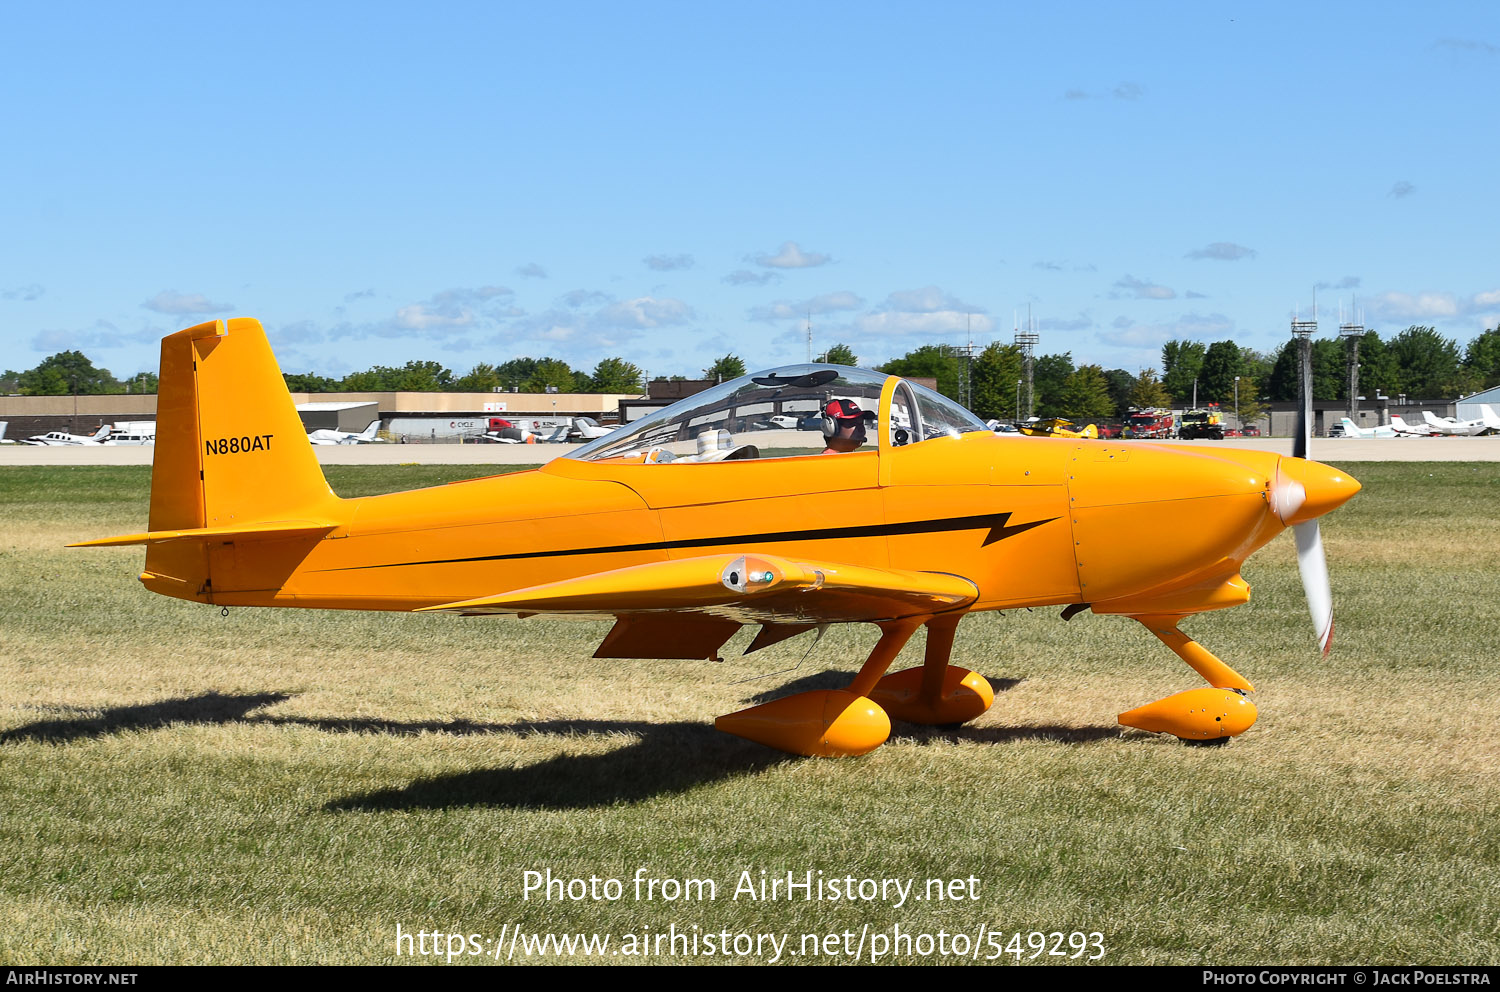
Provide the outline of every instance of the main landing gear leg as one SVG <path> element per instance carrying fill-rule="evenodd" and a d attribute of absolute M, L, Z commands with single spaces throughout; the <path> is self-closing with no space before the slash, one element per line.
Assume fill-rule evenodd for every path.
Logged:
<path fill-rule="evenodd" d="M 1243 694 L 1254 690 L 1251 684 L 1213 654 L 1178 629 L 1182 616 L 1134 616 L 1212 686 L 1184 691 L 1118 715 L 1118 722 L 1122 725 L 1154 732 L 1169 733 L 1183 740 L 1198 741 L 1227 739 L 1246 731 L 1257 719 L 1257 709 Z"/>
<path fill-rule="evenodd" d="M 956 628 L 964 613 L 952 613 L 934 617 L 927 621 L 927 638 L 923 665 L 886 676 L 867 694 L 893 718 L 923 725 L 958 725 L 976 718 L 985 712 L 994 701 L 993 688 L 982 675 L 949 664 Z"/>
<path fill-rule="evenodd" d="M 869 752 L 886 740 L 890 732 L 890 721 L 884 710 L 869 697 L 883 683 L 882 676 L 918 627 L 933 618 L 917 617 L 878 623 L 883 634 L 848 689 L 803 692 L 718 718 L 714 724 L 718 729 L 787 752 L 812 756 L 854 756 Z"/>

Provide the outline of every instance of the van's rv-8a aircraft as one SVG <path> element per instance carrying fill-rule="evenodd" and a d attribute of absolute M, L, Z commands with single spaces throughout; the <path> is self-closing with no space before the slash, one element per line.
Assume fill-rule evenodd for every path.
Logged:
<path fill-rule="evenodd" d="M 799 364 L 722 383 L 533 470 L 401 493 L 342 500 L 327 485 L 259 323 L 238 319 L 203 324 L 164 338 L 148 531 L 74 546 L 146 545 L 142 583 L 152 592 L 220 606 L 274 606 L 614 619 L 595 657 L 711 659 L 743 624 L 760 625 L 747 653 L 830 623 L 873 623 L 881 638 L 847 689 L 802 692 L 717 719 L 718 728 L 792 753 L 845 756 L 868 752 L 888 738 L 891 717 L 923 724 L 959 724 L 980 716 L 994 699 L 986 679 L 948 663 L 957 626 L 969 612 L 1061 605 L 1065 619 L 1085 609 L 1137 619 L 1209 683 L 1120 714 L 1120 723 L 1200 742 L 1238 735 L 1255 721 L 1251 684 L 1178 628 L 1183 617 L 1246 603 L 1250 590 L 1239 574 L 1245 558 L 1291 526 L 1321 648 L 1332 642 L 1332 609 L 1317 519 L 1352 497 L 1360 485 L 1337 469 L 1297 456 L 1084 440 L 998 437 L 952 400 L 895 376 L 847 367 Z M 822 433 L 781 429 L 769 418 L 812 401 L 830 415 Z M 923 665 L 891 675 L 886 671 L 912 634 L 927 627 Z M 831 454 L 850 433 L 858 419 L 857 450 Z"/>

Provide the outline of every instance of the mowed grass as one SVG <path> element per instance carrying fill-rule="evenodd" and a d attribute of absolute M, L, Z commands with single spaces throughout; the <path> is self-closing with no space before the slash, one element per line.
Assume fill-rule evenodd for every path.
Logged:
<path fill-rule="evenodd" d="M 809 635 L 742 659 L 745 630 L 725 650 L 726 663 L 592 660 L 603 624 L 285 610 L 219 610 L 151 595 L 139 586 L 140 549 L 63 550 L 63 542 L 145 529 L 147 468 L 7 468 L 0 479 L 0 963 L 396 962 L 395 928 L 499 935 L 502 926 L 615 934 L 676 927 L 799 935 L 900 927 L 907 933 L 1100 931 L 1112 963 L 1500 963 L 1500 668 L 1494 659 L 1500 636 L 1500 465 L 1351 464 L 1365 492 L 1324 521 L 1339 626 L 1333 656 L 1317 656 L 1288 535 L 1249 561 L 1252 603 L 1183 625 L 1258 686 L 1259 724 L 1226 747 L 1198 747 L 1117 727 L 1117 712 L 1202 682 L 1133 621 L 1084 614 L 1064 624 L 1053 610 L 970 617 L 960 627 L 954 662 L 987 675 L 1000 691 L 993 709 L 969 727 L 946 731 L 898 724 L 889 743 L 862 759 L 795 759 L 713 731 L 712 717 L 791 690 L 842 685 L 876 638 L 873 628 L 836 628 L 809 654 Z M 883 879 L 980 878 L 978 901 L 764 902 L 730 898 L 742 870 Z M 487 470 L 405 466 L 329 468 L 330 484 L 344 496 L 439 484 Z M 522 900 L 522 872 L 549 869 L 557 876 L 626 879 L 619 902 Z M 713 878 L 719 898 L 701 902 L 635 901 L 629 882 L 639 868 L 654 878 Z M 897 666 L 920 661 L 915 642 Z"/>

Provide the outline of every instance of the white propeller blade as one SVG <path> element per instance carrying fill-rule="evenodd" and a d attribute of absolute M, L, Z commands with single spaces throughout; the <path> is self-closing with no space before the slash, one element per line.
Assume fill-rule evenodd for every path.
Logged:
<path fill-rule="evenodd" d="M 1330 581 L 1318 523 L 1315 519 L 1292 527 L 1297 548 L 1299 570 L 1322 653 L 1326 656 L 1331 648 L 1334 626 Z"/>

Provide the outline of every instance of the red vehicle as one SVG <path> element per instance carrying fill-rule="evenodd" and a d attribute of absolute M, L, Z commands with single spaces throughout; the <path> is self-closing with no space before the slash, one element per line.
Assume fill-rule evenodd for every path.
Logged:
<path fill-rule="evenodd" d="M 1136 410 L 1132 409 L 1127 416 L 1122 437 L 1137 438 L 1170 438 L 1175 430 L 1175 422 L 1171 411 L 1159 409 Z"/>

